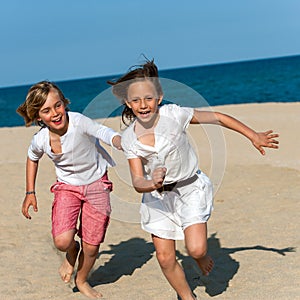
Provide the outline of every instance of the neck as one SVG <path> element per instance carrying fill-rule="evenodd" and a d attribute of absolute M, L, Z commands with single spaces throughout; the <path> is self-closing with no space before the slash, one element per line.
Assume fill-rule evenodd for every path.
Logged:
<path fill-rule="evenodd" d="M 50 132 L 55 135 L 62 136 L 67 132 L 68 128 L 67 126 L 66 128 L 65 128 L 61 130 L 57 130 L 50 128 L 49 129 Z"/>

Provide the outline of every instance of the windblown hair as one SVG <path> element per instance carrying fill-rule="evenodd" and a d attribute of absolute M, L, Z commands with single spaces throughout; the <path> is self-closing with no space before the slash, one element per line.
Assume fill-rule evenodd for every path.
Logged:
<path fill-rule="evenodd" d="M 131 108 L 126 105 L 125 100 L 127 99 L 128 89 L 131 84 L 138 81 L 144 81 L 148 80 L 152 82 L 159 96 L 163 94 L 162 88 L 159 80 L 158 69 L 156 65 L 154 64 L 154 60 L 147 60 L 144 64 L 131 67 L 128 73 L 127 73 L 115 81 L 107 81 L 108 84 L 112 85 L 112 92 L 121 102 L 124 106 L 122 114 L 122 122 L 127 126 L 135 120 L 135 116 Z"/>
<path fill-rule="evenodd" d="M 33 123 L 34 123 L 44 128 L 44 123 L 37 120 L 39 117 L 39 111 L 46 101 L 49 93 L 51 89 L 55 89 L 58 93 L 60 98 L 63 102 L 66 110 L 69 110 L 67 106 L 71 102 L 67 99 L 66 99 L 62 92 L 57 85 L 51 82 L 47 81 L 42 81 L 37 83 L 30 88 L 27 95 L 25 102 L 18 107 L 17 112 L 19 114 L 23 117 L 25 122 L 25 126 L 28 127 Z"/>

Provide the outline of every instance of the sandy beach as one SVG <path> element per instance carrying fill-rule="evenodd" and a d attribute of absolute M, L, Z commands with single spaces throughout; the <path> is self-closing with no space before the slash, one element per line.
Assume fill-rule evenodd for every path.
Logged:
<path fill-rule="evenodd" d="M 299 252 L 300 236 L 299 207 L 300 189 L 300 103 L 270 103 L 266 104 L 231 105 L 212 108 L 236 117 L 258 131 L 271 129 L 280 134 L 280 150 L 267 149 L 264 157 L 244 137 L 231 131 L 214 126 L 190 125 L 189 133 L 200 159 L 200 168 L 212 179 L 215 188 L 214 211 L 208 223 L 208 238 L 209 252 L 215 262 L 215 268 L 208 277 L 202 276 L 191 258 L 187 256 L 183 242 L 177 242 L 177 256 L 185 270 L 188 281 L 198 299 L 300 299 L 300 259 Z M 51 211 L 52 195 L 48 189 L 55 180 L 54 167 L 48 157 L 43 157 L 40 163 L 37 181 L 38 214 L 31 211 L 32 219 L 28 220 L 21 215 L 21 204 L 24 198 L 25 186 L 25 163 L 28 145 L 38 127 L 16 127 L 12 128 L 0 128 L 1 142 L 1 191 L 0 198 L 2 211 L 0 220 L 1 236 L 0 244 L 1 277 L 0 294 L 2 299 L 29 299 L 33 300 L 52 299 L 88 299 L 75 290 L 73 281 L 69 284 L 64 284 L 57 273 L 64 256 L 53 248 L 51 233 Z M 113 211 L 111 222 L 90 279 L 91 284 L 104 295 L 103 299 L 118 300 L 155 300 L 178 299 L 162 274 L 158 265 L 150 235 L 142 231 L 139 224 L 139 208 L 140 196 L 132 189 L 127 162 L 122 153 L 107 148 L 117 163 L 117 167 L 109 170 L 109 175 L 114 184 L 114 190 L 111 195 Z M 104 120 L 104 124 L 120 132 L 120 117 Z"/>

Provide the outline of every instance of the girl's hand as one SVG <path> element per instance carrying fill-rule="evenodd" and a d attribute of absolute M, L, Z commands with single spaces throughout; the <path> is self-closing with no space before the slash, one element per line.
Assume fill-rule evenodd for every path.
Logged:
<path fill-rule="evenodd" d="M 158 188 L 162 187 L 163 183 L 166 173 L 167 169 L 164 167 L 160 167 L 156 169 L 155 169 L 152 174 L 152 178 L 153 184 L 154 184 L 156 188 Z"/>
<path fill-rule="evenodd" d="M 262 148 L 264 147 L 277 149 L 279 148 L 278 146 L 279 142 L 274 138 L 276 138 L 280 136 L 278 134 L 274 134 L 272 130 L 269 130 L 265 132 L 260 132 L 256 133 L 252 141 L 253 144 L 255 148 L 259 150 L 259 152 L 263 155 L 265 155 L 265 150 Z"/>
<path fill-rule="evenodd" d="M 31 195 L 26 195 L 26 196 L 23 202 L 22 209 L 22 213 L 27 219 L 31 219 L 31 217 L 28 211 L 29 211 L 30 206 L 33 206 L 34 213 L 38 211 L 37 202 L 35 194 L 29 194 Z"/>

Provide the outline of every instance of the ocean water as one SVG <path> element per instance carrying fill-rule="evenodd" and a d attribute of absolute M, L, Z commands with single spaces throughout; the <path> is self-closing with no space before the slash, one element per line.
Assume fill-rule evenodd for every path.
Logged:
<path fill-rule="evenodd" d="M 159 71 L 164 92 L 165 100 L 185 106 L 196 107 L 248 103 L 277 102 L 300 102 L 300 55 L 286 57 L 230 63 L 165 70 Z M 104 118 L 121 114 L 122 108 L 118 100 L 113 97 L 109 86 L 106 82 L 119 76 L 114 76 L 56 82 L 67 98 L 71 101 L 70 110 L 82 112 L 92 118 Z M 0 127 L 23 126 L 25 121 L 16 113 L 17 107 L 24 101 L 30 85 L 4 88 L 0 88 Z"/>

